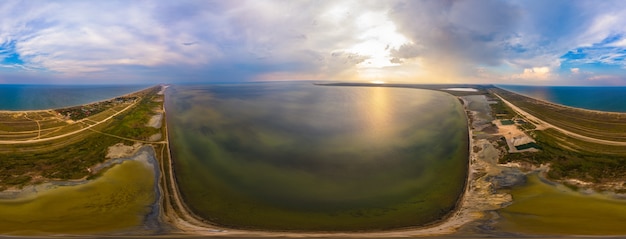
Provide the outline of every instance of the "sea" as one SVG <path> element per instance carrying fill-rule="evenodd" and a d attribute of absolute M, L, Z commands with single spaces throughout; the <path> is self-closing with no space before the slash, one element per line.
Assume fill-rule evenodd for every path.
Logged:
<path fill-rule="evenodd" d="M 149 87 L 148 85 L 54 85 L 0 85 L 0 110 L 37 110 L 57 108 L 86 104 L 116 97 L 140 90 Z"/>
<path fill-rule="evenodd" d="M 578 86 L 525 86 L 503 85 L 497 85 L 497 87 L 534 98 L 544 100 L 550 102 L 572 107 L 594 110 L 616 112 L 626 112 L 626 86 L 614 87 L 606 86 L 600 87 L 596 86 L 592 87 Z"/>

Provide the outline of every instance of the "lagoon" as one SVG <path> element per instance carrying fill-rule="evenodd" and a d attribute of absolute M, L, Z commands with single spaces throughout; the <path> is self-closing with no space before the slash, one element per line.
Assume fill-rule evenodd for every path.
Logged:
<path fill-rule="evenodd" d="M 167 120 L 171 147 L 179 187 L 188 206 L 198 215 L 214 223 L 227 227 L 274 230 L 316 230 L 335 231 L 358 230 L 378 230 L 420 226 L 440 220 L 452 210 L 463 191 L 467 174 L 468 154 L 468 139 L 467 122 L 460 102 L 453 96 L 440 92 L 424 90 L 375 87 L 338 87 L 316 86 L 305 83 L 252 83 L 231 85 L 200 85 L 172 86 L 166 93 Z"/>
<path fill-rule="evenodd" d="M 158 208 L 154 208 L 158 196 L 156 188 L 156 162 L 153 149 L 146 147 L 130 158 L 118 165 L 114 165 L 99 177 L 93 180 L 86 180 L 75 185 L 57 186 L 47 185 L 36 186 L 38 189 L 17 197 L 0 199 L 0 234 L 19 235 L 83 234 L 88 235 L 104 233 L 136 231 L 157 229 Z"/>
<path fill-rule="evenodd" d="M 572 190 L 563 185 L 549 182 L 535 174 L 531 174 L 526 185 L 512 189 L 511 193 L 514 199 L 514 203 L 498 211 L 503 217 L 496 225 L 496 231 L 516 233 L 522 233 L 530 235 L 626 235 L 626 228 L 623 224 L 626 220 L 626 201 L 614 198 L 609 195 L 594 192 L 586 194 Z"/>

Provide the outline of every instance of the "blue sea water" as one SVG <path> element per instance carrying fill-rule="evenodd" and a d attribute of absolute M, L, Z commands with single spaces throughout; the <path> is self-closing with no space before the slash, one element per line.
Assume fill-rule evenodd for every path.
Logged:
<path fill-rule="evenodd" d="M 149 87 L 145 85 L 125 85 L 121 86 L 101 85 L 0 85 L 0 110 L 36 110 L 66 107 L 84 104 L 112 98 L 143 89 Z"/>
<path fill-rule="evenodd" d="M 498 85 L 498 87 L 508 90 L 534 98 L 572 107 L 594 110 L 616 112 L 626 112 L 626 87 L 594 87 L 572 86 L 524 86 Z"/>

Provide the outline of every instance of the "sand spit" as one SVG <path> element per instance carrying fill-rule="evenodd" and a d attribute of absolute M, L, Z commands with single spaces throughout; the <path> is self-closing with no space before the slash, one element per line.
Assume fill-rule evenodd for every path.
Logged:
<path fill-rule="evenodd" d="M 174 185 L 167 185 L 170 189 L 165 191 L 174 195 L 163 195 L 172 199 L 165 207 L 169 208 L 181 208 L 180 213 L 168 209 L 164 219 L 180 230 L 182 234 L 207 236 L 262 237 L 362 237 L 372 238 L 377 237 L 400 237 L 437 236 L 453 234 L 461 229 L 467 224 L 488 217 L 488 211 L 499 209 L 513 201 L 509 194 L 501 193 L 496 193 L 496 185 L 503 184 L 499 181 L 510 181 L 510 177 L 497 176 L 510 170 L 497 164 L 498 159 L 503 152 L 497 146 L 495 139 L 502 136 L 489 133 L 494 131 L 490 116 L 473 111 L 466 109 L 469 124 L 470 146 L 469 170 L 465 193 L 459 201 L 457 209 L 446 218 L 429 226 L 400 229 L 388 231 L 364 232 L 292 232 L 258 231 L 241 230 L 216 226 L 205 221 L 193 214 L 184 203 L 177 189 L 173 175 L 172 165 L 165 166 Z M 468 104 L 484 104 L 487 108 L 489 103 L 483 96 L 464 99 L 464 107 L 468 109 Z M 477 125 L 476 122 L 484 122 Z"/>
<path fill-rule="evenodd" d="M 506 104 L 510 107 L 521 116 L 531 122 L 539 129 L 543 129 L 550 128 L 554 129 L 570 137 L 578 139 L 584 141 L 593 143 L 609 145 L 616 146 L 626 146 L 626 142 L 600 139 L 595 138 L 586 136 L 569 131 L 551 124 L 536 117 L 524 111 L 518 107 L 507 101 L 498 95 L 495 95 L 500 98 L 500 100 Z M 610 112 L 607 114 L 620 114 L 618 113 Z"/>
<path fill-rule="evenodd" d="M 164 95 L 165 91 L 168 87 L 171 87 L 168 85 L 161 85 L 161 90 L 156 94 L 160 95 Z"/>
<path fill-rule="evenodd" d="M 468 92 L 476 92 L 479 90 L 472 88 L 445 88 L 440 90 L 451 91 Z"/>

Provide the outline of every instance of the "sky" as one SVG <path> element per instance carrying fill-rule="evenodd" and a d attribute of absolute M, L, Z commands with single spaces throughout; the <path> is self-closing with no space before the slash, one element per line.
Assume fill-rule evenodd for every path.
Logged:
<path fill-rule="evenodd" d="M 0 84 L 144 84 L 191 82 L 227 82 L 291 80 L 418 83 L 442 83 L 546 85 L 626 85 L 626 1 L 494 0 L 448 0 L 322 1 L 287 0 L 159 1 L 79 1 L 7 0 L 0 2 Z"/>

